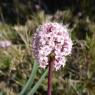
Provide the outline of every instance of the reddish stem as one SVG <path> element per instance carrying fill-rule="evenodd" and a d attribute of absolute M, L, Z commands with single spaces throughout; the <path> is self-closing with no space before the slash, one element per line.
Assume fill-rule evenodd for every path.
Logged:
<path fill-rule="evenodd" d="M 48 95 L 53 95 L 51 94 L 52 86 L 52 66 L 53 64 L 51 60 L 49 63 L 49 64 L 48 77 Z"/>

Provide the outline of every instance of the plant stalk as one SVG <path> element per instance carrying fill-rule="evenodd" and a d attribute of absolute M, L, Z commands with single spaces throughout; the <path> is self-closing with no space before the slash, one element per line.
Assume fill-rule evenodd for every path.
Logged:
<path fill-rule="evenodd" d="M 52 89 L 52 71 L 53 61 L 51 59 L 49 62 L 48 75 L 48 95 L 52 95 L 51 91 Z"/>

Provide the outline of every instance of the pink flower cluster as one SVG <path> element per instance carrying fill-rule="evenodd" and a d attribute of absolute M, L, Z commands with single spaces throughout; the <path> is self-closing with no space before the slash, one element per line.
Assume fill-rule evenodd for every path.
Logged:
<path fill-rule="evenodd" d="M 0 48 L 6 48 L 10 46 L 11 46 L 12 43 L 10 41 L 6 40 L 7 41 L 0 41 Z"/>
<path fill-rule="evenodd" d="M 44 68 L 49 64 L 48 61 L 48 55 L 53 51 L 55 55 L 54 65 L 53 65 L 56 70 L 58 70 L 62 67 L 60 66 L 64 66 L 66 61 L 66 56 L 70 54 L 71 54 L 72 46 L 72 41 L 69 35 L 67 27 L 62 25 L 55 22 L 54 23 L 50 22 L 51 23 L 46 23 L 42 25 L 37 28 L 36 32 L 33 37 L 32 46 L 34 56 L 39 64 L 40 64 L 40 67 Z"/>

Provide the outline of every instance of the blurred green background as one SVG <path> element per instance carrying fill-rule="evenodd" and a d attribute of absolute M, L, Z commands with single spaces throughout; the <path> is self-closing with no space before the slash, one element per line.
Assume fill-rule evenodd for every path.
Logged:
<path fill-rule="evenodd" d="M 53 82 L 52 95 L 95 95 L 95 0 L 0 0 L 0 40 L 9 40 L 12 42 L 12 46 L 6 49 L 4 49 L 0 48 L 0 95 L 17 95 L 25 84 L 29 77 L 33 67 L 33 65 L 31 61 L 32 59 L 32 48 L 31 50 L 32 35 L 35 31 L 36 27 L 40 24 L 45 22 L 46 21 L 56 21 L 63 24 L 67 25 L 70 31 L 73 42 L 73 48 L 71 56 L 68 56 L 68 60 L 64 68 L 57 72 L 55 71 L 53 74 L 53 79 L 52 77 Z M 47 93 L 47 78 L 46 78 L 41 85 L 35 94 L 36 95 L 46 95 Z M 44 70 L 43 70 L 39 68 L 37 72 L 37 74 L 34 83 L 35 84 L 36 82 L 41 76 Z"/>

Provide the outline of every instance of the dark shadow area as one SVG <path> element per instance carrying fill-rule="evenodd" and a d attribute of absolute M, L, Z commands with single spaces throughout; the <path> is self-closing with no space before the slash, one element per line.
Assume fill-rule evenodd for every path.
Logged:
<path fill-rule="evenodd" d="M 0 21 L 5 23 L 14 24 L 18 23 L 21 24 L 25 24 L 26 21 L 29 16 L 33 14 L 31 13 L 37 12 L 38 9 L 40 9 L 44 10 L 46 14 L 53 14 L 58 10 L 63 10 L 70 9 L 68 10 L 72 11 L 73 15 L 75 15 L 79 13 L 79 12 L 83 12 L 82 13 L 84 17 L 88 15 L 89 16 L 91 20 L 95 21 L 95 0 L 81 0 L 83 1 L 77 0 L 0 0 Z"/>

